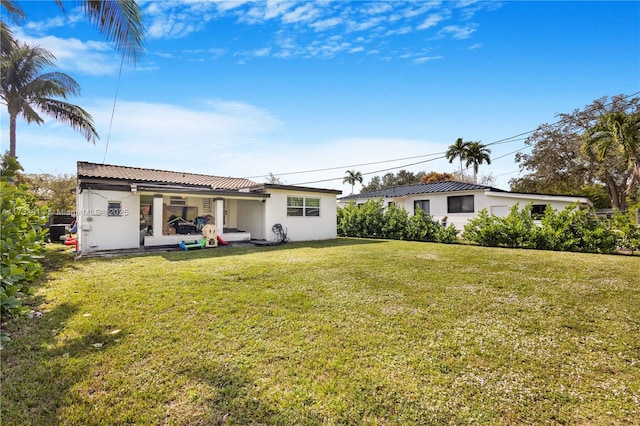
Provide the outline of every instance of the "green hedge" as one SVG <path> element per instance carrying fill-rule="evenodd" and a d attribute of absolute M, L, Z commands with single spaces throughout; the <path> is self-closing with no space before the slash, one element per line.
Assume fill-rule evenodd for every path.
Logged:
<path fill-rule="evenodd" d="M 28 285 L 43 271 L 39 260 L 44 251 L 46 230 L 44 226 L 47 220 L 47 209 L 37 208 L 34 196 L 29 194 L 25 185 L 15 186 L 14 181 L 16 173 L 21 168 L 14 158 L 7 157 L 2 164 L 0 179 L 0 190 L 2 202 L 0 241 L 0 309 L 3 322 L 10 317 L 28 314 L 29 309 L 22 305 L 22 298 L 31 292 Z M 1 342 L 6 342 L 10 338 L 2 332 Z"/>
<path fill-rule="evenodd" d="M 454 243 L 458 242 L 457 236 L 458 232 L 453 225 L 445 228 L 437 222 L 433 220 L 431 216 L 420 211 L 410 217 L 404 208 L 393 205 L 383 208 L 383 200 L 370 200 L 358 206 L 353 202 L 346 206 L 338 209 L 337 216 L 337 231 L 339 236 L 373 238 Z"/>
<path fill-rule="evenodd" d="M 640 228 L 632 223 L 630 217 L 618 214 L 611 220 L 602 220 L 597 218 L 590 209 L 581 209 L 575 204 L 570 206 L 559 212 L 548 206 L 539 222 L 534 221 L 531 212 L 532 204 L 527 205 L 521 211 L 517 203 L 511 209 L 508 217 L 500 217 L 489 215 L 486 209 L 481 210 L 476 218 L 471 219 L 465 227 L 462 237 L 471 242 L 486 246 L 500 246 L 518 248 L 530 248 L 560 251 L 570 251 L 596 253 L 613 253 L 620 249 L 640 250 Z"/>
<path fill-rule="evenodd" d="M 632 216 L 618 213 L 610 220 L 598 219 L 591 209 L 580 209 L 576 203 L 561 211 L 557 211 L 548 206 L 541 218 L 532 217 L 532 203 L 521 209 L 517 203 L 511 208 L 508 216 L 502 217 L 491 215 L 484 209 L 464 227 L 462 238 L 467 241 L 485 246 L 500 246 L 504 247 L 597 253 L 613 253 L 619 250 L 640 251 L 640 226 L 636 225 Z M 430 215 L 419 212 L 410 216 L 404 208 L 390 205 L 385 208 L 382 200 L 370 200 L 360 205 L 350 204 L 337 210 L 337 229 L 340 236 L 454 243 L 459 242 L 458 232 L 453 225 L 445 228 L 433 219 Z"/>

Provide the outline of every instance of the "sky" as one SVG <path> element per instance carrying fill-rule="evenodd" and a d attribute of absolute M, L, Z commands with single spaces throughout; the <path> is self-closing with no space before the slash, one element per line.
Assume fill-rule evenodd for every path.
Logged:
<path fill-rule="evenodd" d="M 479 173 L 493 176 L 495 188 L 509 189 L 509 180 L 521 176 L 514 154 L 530 152 L 523 139 L 539 125 L 556 122 L 556 115 L 582 108 L 601 97 L 640 92 L 640 2 L 634 1 L 383 1 L 139 1 L 146 25 L 145 53 L 133 64 L 121 61 L 121 55 L 86 19 L 75 2 L 67 2 L 65 14 L 51 1 L 18 1 L 28 15 L 25 23 L 11 25 L 17 39 L 49 49 L 56 57 L 57 70 L 71 75 L 81 86 L 81 96 L 68 99 L 91 113 L 101 139 L 89 144 L 79 133 L 49 118 L 40 126 L 18 119 L 17 156 L 26 173 L 74 174 L 79 161 L 247 178 L 263 183 L 271 172 L 285 184 L 342 190 L 348 196 L 352 187 L 342 182 L 348 169 L 362 172 L 365 185 L 374 176 L 401 170 L 451 172 L 460 168 L 457 160 L 450 164 L 443 155 L 456 138 L 485 143 L 491 150 L 492 165 L 481 164 Z M 8 150 L 8 118 L 4 104 L 0 115 L 1 151 Z"/>

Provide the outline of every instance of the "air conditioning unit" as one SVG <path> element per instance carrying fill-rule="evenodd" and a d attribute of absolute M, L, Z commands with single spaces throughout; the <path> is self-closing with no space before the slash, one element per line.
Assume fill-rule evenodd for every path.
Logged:
<path fill-rule="evenodd" d="M 187 201 L 186 197 L 175 196 L 171 196 L 170 199 L 170 205 L 175 206 L 185 206 L 187 205 Z"/>

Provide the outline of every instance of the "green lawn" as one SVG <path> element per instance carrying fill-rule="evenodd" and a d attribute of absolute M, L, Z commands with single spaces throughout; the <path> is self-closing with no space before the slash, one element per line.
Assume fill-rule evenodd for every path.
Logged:
<path fill-rule="evenodd" d="M 2 352 L 2 424 L 182 424 L 533 424 L 640 424 L 640 256 L 594 255 L 394 241 L 342 239 L 330 242 L 296 243 L 267 248 L 241 247 L 69 261 L 68 249 L 57 247 L 47 254 L 48 278 L 38 287 L 34 308 L 44 313 L 41 318 L 23 319 L 9 325 L 13 340 Z"/>

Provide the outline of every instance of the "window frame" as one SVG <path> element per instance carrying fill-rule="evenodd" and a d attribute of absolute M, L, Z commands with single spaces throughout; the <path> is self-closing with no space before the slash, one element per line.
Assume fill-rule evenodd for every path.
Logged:
<path fill-rule="evenodd" d="M 534 220 L 538 220 L 542 219 L 545 215 L 546 208 L 550 205 L 548 204 L 532 204 L 531 213 L 531 215 Z"/>
<path fill-rule="evenodd" d="M 122 201 L 116 200 L 108 200 L 107 203 L 107 216 L 110 217 L 123 217 Z"/>
<path fill-rule="evenodd" d="M 430 199 L 422 199 L 413 201 L 414 215 L 418 212 L 417 211 L 418 206 L 423 212 L 423 214 L 430 215 Z M 423 209 L 424 203 L 426 203 L 427 207 L 427 209 Z"/>
<path fill-rule="evenodd" d="M 321 197 L 311 197 L 288 195 L 287 198 L 287 217 L 320 217 L 321 203 Z M 292 202 L 296 200 L 295 204 Z"/>
<path fill-rule="evenodd" d="M 447 196 L 447 214 L 466 213 L 475 213 L 475 196 L 472 194 L 465 195 Z M 468 201 L 466 204 L 465 201 L 471 199 L 471 207 L 469 210 Z M 467 208 L 465 210 L 465 203 Z"/>

